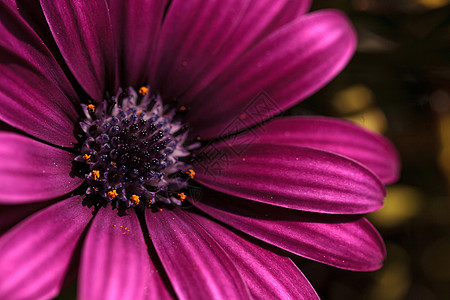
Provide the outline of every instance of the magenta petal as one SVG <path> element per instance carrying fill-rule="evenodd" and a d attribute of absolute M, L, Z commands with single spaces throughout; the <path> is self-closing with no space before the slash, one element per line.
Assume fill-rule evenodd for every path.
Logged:
<path fill-rule="evenodd" d="M 179 209 L 170 210 L 166 209 L 160 212 L 153 212 L 146 210 L 147 223 L 151 239 L 177 295 L 181 299 L 249 299 L 248 291 L 239 273 L 233 263 L 224 251 L 202 227 Z"/>
<path fill-rule="evenodd" d="M 368 271 L 380 268 L 385 255 L 385 250 L 383 241 L 379 234 L 367 220 L 358 216 L 342 216 L 307 213 L 253 202 L 219 193 L 211 193 L 204 197 L 203 201 L 193 203 L 200 209 L 211 216 L 237 229 L 263 241 L 298 255 L 333 266 L 349 270 Z"/>
<path fill-rule="evenodd" d="M 62 0 L 58 1 L 48 0 L 41 0 L 42 8 L 54 38 L 67 64 L 77 80 L 93 99 L 100 101 L 102 100 L 104 91 L 109 90 L 115 92 L 116 88 L 115 84 L 116 56 L 112 33 L 112 28 L 107 5 L 105 1 L 78 1 Z"/>
<path fill-rule="evenodd" d="M 248 6 L 248 0 L 211 0 L 207 1 L 201 0 L 174 0 L 170 6 L 162 27 L 156 59 L 158 66 L 155 81 L 164 98 L 170 100 L 186 90 L 191 85 L 193 80 L 211 60 L 224 43 L 242 16 L 243 10 Z"/>
<path fill-rule="evenodd" d="M 116 46 L 118 50 L 119 64 L 120 86 L 125 87 L 131 86 L 138 87 L 143 84 L 147 84 L 152 56 L 156 46 L 160 28 L 163 18 L 166 1 L 160 0 L 140 0 L 126 1 L 108 0 L 112 25 Z"/>
<path fill-rule="evenodd" d="M 82 299 L 119 299 L 124 300 L 145 299 L 149 298 L 158 299 L 171 299 L 156 269 L 150 259 L 137 216 L 133 210 L 127 210 L 128 215 L 118 216 L 117 210 L 108 208 L 101 208 L 95 217 L 89 230 L 83 247 L 80 271 L 80 277 L 79 294 Z"/>
<path fill-rule="evenodd" d="M 370 132 L 352 123 L 346 121 L 322 117 L 289 117 L 274 120 L 263 126 L 252 130 L 235 138 L 237 139 L 225 141 L 234 145 L 246 143 L 250 140 L 255 140 L 259 143 L 276 144 L 282 146 L 287 145 L 302 146 L 327 151 L 354 159 L 364 165 L 380 177 L 382 183 L 390 183 L 395 182 L 398 178 L 400 167 L 399 157 L 395 149 L 389 141 L 380 135 Z"/>
<path fill-rule="evenodd" d="M 21 221 L 30 215 L 54 203 L 54 201 L 49 201 L 45 202 L 41 202 L 33 203 L 22 205 L 0 205 L 0 236 Z"/>
<path fill-rule="evenodd" d="M 0 203 L 5 204 L 19 204 L 40 201 L 63 195 L 73 190 L 81 184 L 83 179 L 76 177 L 74 178 L 70 176 L 74 155 L 68 152 L 42 143 L 20 135 L 4 132 L 0 132 L 0 140 L 2 141 L 0 145 Z"/>
<path fill-rule="evenodd" d="M 256 299 L 319 299 L 315 291 L 309 282 L 303 274 L 289 258 L 281 256 L 258 246 L 248 241 L 219 225 L 213 221 L 195 214 L 189 214 L 209 232 L 220 245 L 235 264 L 247 285 L 252 296 Z"/>
<path fill-rule="evenodd" d="M 296 146 L 282 146 L 271 144 L 251 144 L 253 145 L 210 146 L 200 152 L 206 158 L 198 160 L 194 165 L 197 181 L 213 189 L 236 196 L 260 202 L 293 209 L 315 212 L 338 214 L 353 214 L 370 212 L 382 207 L 385 191 L 384 187 L 377 176 L 363 166 L 352 160 L 328 152 Z"/>
<path fill-rule="evenodd" d="M 251 0 L 238 24 L 227 38 L 223 45 L 210 62 L 200 73 L 189 88 L 186 95 L 180 100 L 191 99 L 197 95 L 210 84 L 216 78 L 221 74 L 239 57 L 256 45 L 263 39 L 281 27 L 296 19 L 306 12 L 307 12 L 311 4 L 309 0 L 299 0 L 295 1 L 287 0 L 279 0 L 275 2 L 268 0 Z M 175 89 L 179 94 L 180 90 L 173 84 Z M 186 88 L 185 84 L 182 88 Z"/>
<path fill-rule="evenodd" d="M 68 80 L 54 58 L 37 35 L 22 18 L 18 13 L 16 8 L 1 2 L 0 7 L 0 71 L 1 75 L 0 82 L 0 120 L 35 137 L 57 145 L 71 147 L 76 141 L 73 135 L 74 124 L 78 116 L 74 107 L 77 97 Z"/>
<path fill-rule="evenodd" d="M 76 245 L 85 227 L 93 215 L 91 210 L 86 207 L 82 206 L 82 199 L 79 195 L 62 201 L 43 210 L 29 217 L 0 238 L 0 260 L 1 264 L 0 273 L 0 299 L 49 299 L 55 297 L 59 292 L 63 283 Z"/>
<path fill-rule="evenodd" d="M 180 99 L 181 103 L 193 108 L 188 116 L 188 120 L 196 134 L 204 138 L 209 138 L 247 127 L 270 117 L 286 109 L 304 99 L 316 91 L 328 82 L 342 70 L 354 52 L 356 41 L 354 30 L 345 16 L 336 11 L 321 11 L 302 16 L 296 22 L 290 23 L 262 41 L 233 64 L 201 93 Z M 245 113 L 246 118 L 234 120 Z"/>

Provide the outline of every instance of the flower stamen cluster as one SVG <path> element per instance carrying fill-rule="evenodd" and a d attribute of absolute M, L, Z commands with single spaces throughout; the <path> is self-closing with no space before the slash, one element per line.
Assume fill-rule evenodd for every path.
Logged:
<path fill-rule="evenodd" d="M 84 163 L 87 169 L 84 174 L 87 185 L 86 194 L 99 196 L 109 202 L 127 207 L 149 206 L 157 202 L 178 205 L 186 198 L 186 194 L 181 191 L 187 187 L 187 181 L 194 178 L 195 172 L 186 161 L 193 147 L 185 147 L 188 132 L 187 127 L 176 119 L 176 109 L 169 106 L 163 106 L 161 99 L 158 95 L 151 93 L 149 88 L 144 86 L 136 93 L 134 89 L 130 88 L 124 91 L 120 90 L 116 96 L 105 100 L 97 108 L 94 104 L 82 105 L 86 118 L 79 123 L 84 133 L 80 149 L 80 153 L 74 160 Z"/>

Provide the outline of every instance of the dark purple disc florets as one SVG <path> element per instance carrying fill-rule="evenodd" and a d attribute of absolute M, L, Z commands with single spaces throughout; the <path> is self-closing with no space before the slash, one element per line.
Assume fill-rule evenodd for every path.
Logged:
<path fill-rule="evenodd" d="M 157 202 L 180 205 L 186 196 L 182 191 L 186 188 L 188 180 L 196 174 L 185 161 L 193 147 L 185 147 L 187 135 L 187 130 L 185 126 L 174 118 L 176 112 L 175 108 L 164 107 L 159 96 L 151 93 L 147 87 L 142 87 L 137 94 L 134 89 L 130 88 L 125 91 L 120 90 L 117 96 L 106 99 L 97 107 L 92 104 L 82 106 L 86 116 L 80 125 L 85 134 L 80 150 L 81 154 L 77 156 L 74 160 L 87 164 L 89 170 L 84 174 L 88 186 L 85 194 L 97 195 L 114 205 L 137 206 L 151 205 Z"/>

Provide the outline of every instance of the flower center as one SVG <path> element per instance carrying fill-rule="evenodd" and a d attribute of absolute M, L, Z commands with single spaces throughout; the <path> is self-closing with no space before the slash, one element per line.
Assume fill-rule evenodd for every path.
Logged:
<path fill-rule="evenodd" d="M 195 172 L 187 162 L 194 145 L 187 146 L 186 140 L 188 131 L 186 126 L 177 120 L 177 112 L 175 108 L 163 105 L 160 96 L 150 92 L 149 87 L 140 87 L 138 94 L 134 89 L 130 88 L 125 91 L 120 90 L 116 96 L 106 98 L 98 107 L 93 104 L 82 105 L 86 118 L 79 124 L 84 133 L 81 142 L 80 153 L 74 160 L 84 164 L 84 174 L 87 185 L 86 194 L 99 197 L 116 206 L 133 207 L 142 207 L 149 206 L 158 202 L 180 206 L 186 196 L 183 191 L 187 186 L 188 180 L 194 178 Z"/>

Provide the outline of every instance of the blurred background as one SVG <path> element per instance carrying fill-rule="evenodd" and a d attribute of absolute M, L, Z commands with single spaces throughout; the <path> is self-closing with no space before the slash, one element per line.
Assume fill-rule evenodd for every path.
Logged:
<path fill-rule="evenodd" d="M 450 201 L 448 187 L 450 179 L 450 0 L 316 0 L 312 9 L 335 8 L 345 11 L 352 21 L 358 33 L 359 43 L 356 54 L 345 71 L 326 87 L 309 99 L 287 112 L 288 115 L 307 114 L 319 114 L 348 119 L 388 137 L 396 146 L 402 159 L 402 172 L 400 181 L 387 188 L 388 194 L 384 208 L 368 217 L 381 233 L 386 243 L 388 255 L 383 268 L 377 272 L 362 273 L 340 270 L 302 259 L 295 259 L 322 299 L 381 299 L 386 300 L 409 299 L 450 299 Z"/>

